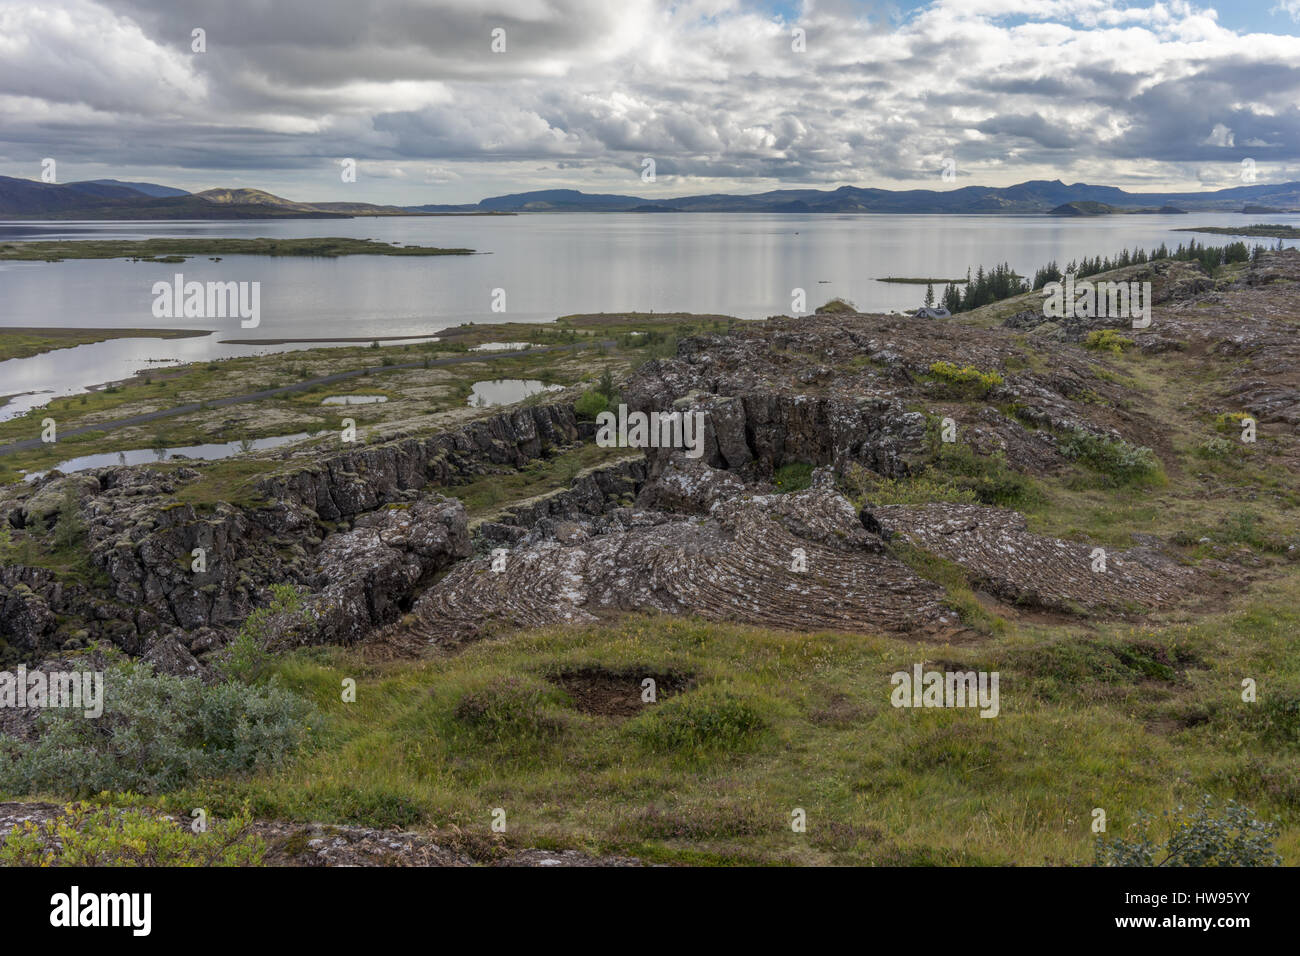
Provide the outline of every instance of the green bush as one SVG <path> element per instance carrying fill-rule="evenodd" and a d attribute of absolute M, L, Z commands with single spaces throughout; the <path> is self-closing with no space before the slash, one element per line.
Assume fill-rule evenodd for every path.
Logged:
<path fill-rule="evenodd" d="M 579 418 L 593 420 L 601 413 L 608 410 L 609 406 L 608 399 L 595 388 L 584 392 L 574 403 L 575 412 Z"/>
<path fill-rule="evenodd" d="M 139 809 L 124 809 L 82 803 L 65 805 L 58 815 L 41 824 L 25 821 L 17 825 L 0 846 L 0 866 L 246 866 L 262 864 L 266 849 L 265 843 L 250 832 L 251 819 L 245 815 L 222 821 L 210 820 L 206 832 L 194 833 L 188 826 Z"/>
<path fill-rule="evenodd" d="M 1135 344 L 1134 340 L 1120 335 L 1116 330 L 1107 328 L 1089 332 L 1084 341 L 1085 348 L 1095 351 L 1108 351 L 1114 354 L 1122 354 Z"/>
<path fill-rule="evenodd" d="M 53 532 L 54 545 L 59 549 L 72 549 L 80 545 L 86 534 L 86 529 L 79 512 L 79 504 L 75 491 L 72 487 L 66 487 L 62 498 Z"/>
<path fill-rule="evenodd" d="M 1218 415 L 1215 419 L 1215 427 L 1218 431 L 1227 433 L 1240 434 L 1243 421 L 1254 416 L 1241 412 L 1232 412 Z"/>
<path fill-rule="evenodd" d="M 929 373 L 937 380 L 945 383 L 964 393 L 982 397 L 986 396 L 995 388 L 1003 384 L 1004 378 L 996 371 L 984 372 L 970 365 L 959 367 L 947 361 L 938 361 L 929 366 Z"/>
<path fill-rule="evenodd" d="M 1110 478 L 1119 485 L 1147 482 L 1158 479 L 1162 473 L 1160 462 L 1150 448 L 1135 446 L 1123 441 L 1100 436 L 1077 428 L 1066 433 L 1058 439 L 1058 447 L 1065 457 L 1079 461 Z"/>
<path fill-rule="evenodd" d="M 104 670 L 103 713 L 97 718 L 87 718 L 80 712 L 45 710 L 37 717 L 39 737 L 31 744 L 0 734 L 0 790 L 13 794 L 50 793 L 81 795 L 103 791 L 167 792 L 196 779 L 277 766 L 298 747 L 311 728 L 314 714 L 305 702 L 274 683 L 252 686 L 232 681 L 208 685 L 197 679 L 158 674 L 144 661 L 109 664 Z"/>
<path fill-rule="evenodd" d="M 1250 509 L 1239 509 L 1225 516 L 1212 534 L 1212 539 L 1221 544 L 1230 545 L 1244 545 L 1258 551 L 1277 553 L 1286 553 L 1290 543 L 1285 539 L 1270 532 L 1261 514 Z"/>
<path fill-rule="evenodd" d="M 1239 446 L 1228 440 L 1220 437 L 1214 437 L 1197 446 L 1194 452 L 1199 458 L 1214 460 L 1222 460 L 1232 457 Z"/>
<path fill-rule="evenodd" d="M 228 679 L 251 683 L 265 679 L 273 662 L 268 647 L 291 636 L 299 626 L 309 620 L 309 611 L 303 606 L 301 592 L 294 586 L 286 584 L 274 584 L 270 586 L 271 600 L 267 606 L 254 610 L 245 620 L 234 640 L 227 647 L 219 665 L 222 675 Z"/>
<path fill-rule="evenodd" d="M 940 474 L 944 483 L 960 491 L 965 490 L 974 495 L 981 503 L 1006 507 L 1012 507 L 1029 503 L 1037 499 L 1039 494 L 1030 479 L 1010 468 L 1001 454 L 986 456 L 979 455 L 966 445 L 955 443 L 940 443 L 935 457 L 927 468 Z"/>
<path fill-rule="evenodd" d="M 595 390 L 604 397 L 609 405 L 615 405 L 618 403 L 619 391 L 612 375 L 610 368 L 606 367 L 603 371 Z"/>
<path fill-rule="evenodd" d="M 1100 866 L 1276 866 L 1282 863 L 1272 844 L 1278 832 L 1278 825 L 1258 820 L 1253 811 L 1232 801 L 1217 815 L 1211 798 L 1207 794 L 1192 812 L 1182 806 L 1162 814 L 1168 836 L 1162 841 L 1152 835 L 1155 819 L 1146 812 L 1139 812 L 1133 839 L 1098 837 L 1095 847 L 1095 863 Z"/>

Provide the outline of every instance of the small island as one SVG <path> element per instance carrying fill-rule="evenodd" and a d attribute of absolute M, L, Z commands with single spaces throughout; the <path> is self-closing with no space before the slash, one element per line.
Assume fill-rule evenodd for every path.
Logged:
<path fill-rule="evenodd" d="M 1094 201 L 1075 201 L 1062 204 L 1049 211 L 1047 215 L 1062 217 L 1080 217 L 1130 214 L 1181 215 L 1187 211 L 1168 204 L 1155 208 L 1127 208 Z"/>
<path fill-rule="evenodd" d="M 1292 226 L 1280 224 L 1254 224 L 1246 226 L 1220 227 L 1212 226 L 1180 228 L 1174 231 L 1184 231 L 1225 235 L 1290 239 L 1300 238 L 1300 229 Z"/>
<path fill-rule="evenodd" d="M 366 239 L 338 237 L 237 239 L 233 238 L 192 238 L 178 237 L 140 240 L 85 240 L 31 241 L 0 243 L 0 260 L 33 261 L 60 261 L 66 259 L 102 259 L 123 258 L 154 262 L 181 262 L 188 256 L 256 255 L 275 256 L 336 257 L 350 255 L 415 256 L 471 255 L 475 250 L 463 248 L 449 249 L 408 245 L 397 245 Z"/>

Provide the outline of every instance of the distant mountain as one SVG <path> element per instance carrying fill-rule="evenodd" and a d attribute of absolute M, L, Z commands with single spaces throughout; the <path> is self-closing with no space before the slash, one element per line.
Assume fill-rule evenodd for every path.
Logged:
<path fill-rule="evenodd" d="M 304 212 L 318 211 L 310 204 L 291 201 L 262 190 L 253 188 L 215 188 L 193 194 L 197 197 L 211 203 L 235 206 L 244 205 L 267 206 L 282 210 L 290 210 Z"/>
<path fill-rule="evenodd" d="M 0 219 L 103 220 L 129 220 L 311 218 L 348 218 L 345 214 L 320 210 L 308 204 L 295 203 L 259 190 L 209 190 L 210 195 L 181 193 L 174 196 L 157 197 L 142 192 L 131 185 L 106 182 L 87 182 L 68 184 L 50 184 L 24 179 L 0 177 Z"/>
<path fill-rule="evenodd" d="M 1039 180 L 1006 187 L 969 186 L 948 190 L 891 190 L 845 186 L 832 190 L 790 189 L 747 195 L 714 194 L 658 200 L 632 196 L 583 193 L 566 189 L 544 190 L 491 197 L 471 206 L 407 207 L 427 211 L 474 210 L 524 212 L 569 211 L 832 213 L 965 214 L 1020 214 L 1095 215 L 1135 211 L 1169 213 L 1196 211 L 1239 211 L 1244 201 L 1292 208 L 1300 203 L 1300 183 L 1244 186 L 1203 193 L 1130 193 L 1116 187 Z M 1065 206 L 1073 207 L 1073 211 L 1056 211 Z"/>
<path fill-rule="evenodd" d="M 570 189 L 554 189 L 498 197 L 482 200 L 476 208 L 488 211 L 615 211 L 626 210 L 638 205 L 653 204 L 645 200 L 630 196 L 593 194 L 586 194 Z"/>
<path fill-rule="evenodd" d="M 440 209 L 414 210 L 399 206 L 346 202 L 309 203 L 292 201 L 257 188 L 214 188 L 194 194 L 157 184 L 101 180 L 62 184 L 52 184 L 0 176 L 0 219 L 112 220 L 189 219 L 344 218 L 355 216 L 410 216 L 444 211 Z M 448 210 L 460 213 L 485 214 L 473 206 Z"/>
<path fill-rule="evenodd" d="M 101 179 L 68 184 L 74 186 L 102 185 L 124 187 L 145 195 L 157 198 L 182 197 L 190 194 L 185 190 L 151 183 L 139 182 L 127 182 L 111 179 Z"/>
<path fill-rule="evenodd" d="M 1172 214 L 1200 211 L 1234 212 L 1262 207 L 1293 209 L 1300 207 L 1300 183 L 1243 186 L 1203 193 L 1129 193 L 1116 187 L 1038 180 L 1005 187 L 968 186 L 949 190 L 892 190 L 843 186 L 833 190 L 787 189 L 747 195 L 715 194 L 659 199 L 613 194 L 587 194 L 573 189 L 550 189 L 491 197 L 474 204 L 401 206 L 346 202 L 296 202 L 256 188 L 216 188 L 193 194 L 156 184 L 100 180 L 57 185 L 0 176 L 0 219 L 208 219 L 331 218 L 452 214 L 500 214 L 577 211 L 666 213 L 677 212 L 752 212 L 810 214 L 875 213 L 906 214 L 999 214 L 1088 216 L 1138 212 Z"/>

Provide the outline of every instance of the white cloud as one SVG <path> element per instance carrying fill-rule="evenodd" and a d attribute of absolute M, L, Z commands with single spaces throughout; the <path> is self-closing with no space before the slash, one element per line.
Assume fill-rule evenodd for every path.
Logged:
<path fill-rule="evenodd" d="M 790 23 L 734 0 L 605 3 L 601 0 L 438 0 L 356 4 L 348 0 L 232 0 L 217 6 L 201 0 L 48 0 L 44 7 L 0 6 L 0 155 L 47 156 L 52 140 L 82 161 L 211 170 L 263 170 L 268 177 L 321 167 L 339 155 L 407 170 L 406 184 L 425 183 L 445 199 L 472 199 L 509 176 L 524 177 L 515 186 L 595 184 L 636 192 L 641 156 L 656 157 L 661 195 L 723 187 L 743 191 L 784 183 L 940 186 L 936 157 L 955 155 L 963 183 L 1001 184 L 1041 177 L 1146 184 L 1197 181 L 1201 172 L 1235 165 L 1245 144 L 1277 170 L 1300 160 L 1300 39 L 1283 35 L 1240 35 L 1222 26 L 1211 9 L 1180 0 L 1151 4 L 1080 0 L 938 0 L 898 23 L 866 17 L 856 5 L 808 1 L 796 21 L 807 32 L 807 53 L 790 51 Z M 208 54 L 189 54 L 189 29 L 196 23 L 208 30 Z M 494 24 L 507 29 L 508 53 L 492 54 L 488 44 Z"/>

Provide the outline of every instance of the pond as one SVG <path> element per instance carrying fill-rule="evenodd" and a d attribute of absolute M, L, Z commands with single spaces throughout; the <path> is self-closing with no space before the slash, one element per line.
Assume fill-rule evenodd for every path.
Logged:
<path fill-rule="evenodd" d="M 204 444 L 174 448 L 136 449 L 118 452 L 93 454 L 72 458 L 60 463 L 53 469 L 67 474 L 97 468 L 119 465 L 131 465 L 182 459 L 216 460 L 234 456 L 238 454 L 270 449 L 312 437 L 308 432 L 243 441 Z M 50 473 L 43 471 L 25 475 L 24 480 L 29 482 Z"/>
<path fill-rule="evenodd" d="M 563 385 L 549 385 L 538 380 L 506 379 L 498 379 L 489 381 L 481 381 L 473 384 L 468 404 L 473 407 L 486 407 L 513 404 L 540 392 L 563 390 Z"/>

